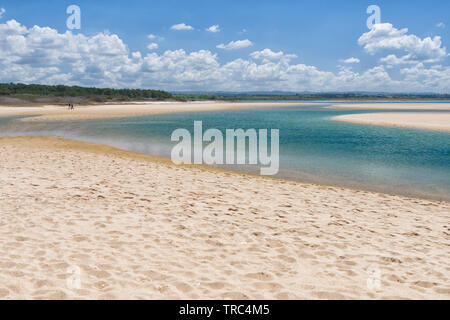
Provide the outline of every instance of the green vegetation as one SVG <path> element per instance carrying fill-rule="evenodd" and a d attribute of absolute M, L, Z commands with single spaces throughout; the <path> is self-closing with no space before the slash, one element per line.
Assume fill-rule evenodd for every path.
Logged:
<path fill-rule="evenodd" d="M 60 85 L 54 86 L 31 84 L 32 85 L 20 84 L 14 84 L 0 84 L 0 96 L 7 96 L 29 100 L 31 100 L 42 97 L 68 97 L 87 98 L 88 100 L 99 101 L 116 100 L 120 101 L 127 100 L 151 100 L 162 100 L 173 99 L 173 95 L 165 91 L 153 90 L 129 89 L 92 88 L 90 88 L 75 86 L 66 86 Z"/>
<path fill-rule="evenodd" d="M 220 96 L 216 94 L 177 94 L 173 96 L 178 100 L 187 101 L 207 100 L 239 100 L 237 99 L 233 99 L 234 98 L 231 96 L 227 98 L 232 98 L 232 99 L 225 99 L 225 96 Z"/>
<path fill-rule="evenodd" d="M 55 86 L 32 84 L 28 85 L 24 84 L 0 84 L 0 99 L 5 97 L 23 100 L 28 102 L 51 101 L 59 103 L 63 103 L 67 101 L 92 102 L 122 101 L 141 100 L 174 100 L 183 101 L 206 100 L 240 101 L 245 100 L 284 100 L 288 101 L 301 100 L 307 101 L 316 100 L 416 100 L 422 99 L 425 100 L 450 100 L 450 94 L 407 94 L 341 93 L 303 93 L 299 94 L 289 93 L 242 93 L 188 94 L 172 94 L 168 92 L 157 90 L 127 89 L 95 88 L 59 85 Z"/>
<path fill-rule="evenodd" d="M 394 100 L 450 100 L 450 94 L 382 94 L 360 93 L 309 93 L 305 94 L 180 94 L 174 95 L 175 98 L 181 100 L 220 100 L 231 101 L 254 100 L 288 100 L 286 101 L 303 100 L 309 101 L 316 100 Z"/>

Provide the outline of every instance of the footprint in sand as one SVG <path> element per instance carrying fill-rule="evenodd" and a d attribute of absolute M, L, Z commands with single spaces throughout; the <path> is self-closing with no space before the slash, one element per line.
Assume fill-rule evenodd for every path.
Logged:
<path fill-rule="evenodd" d="M 273 280 L 273 276 L 265 272 L 260 272 L 256 273 L 249 273 L 245 275 L 245 277 L 254 279 L 262 281 L 269 281 Z"/>

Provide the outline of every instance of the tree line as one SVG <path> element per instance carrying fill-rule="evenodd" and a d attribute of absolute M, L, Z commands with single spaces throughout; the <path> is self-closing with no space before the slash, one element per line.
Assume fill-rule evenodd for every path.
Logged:
<path fill-rule="evenodd" d="M 219 100 L 232 101 L 255 100 L 259 100 L 263 101 L 268 100 L 277 100 L 296 101 L 301 100 L 305 101 L 322 100 L 355 100 L 353 101 L 362 100 L 450 100 L 450 94 L 388 94 L 380 93 L 382 94 L 359 93 L 307 93 L 303 94 L 226 94 L 180 94 L 174 95 L 175 98 L 183 100 Z"/>
<path fill-rule="evenodd" d="M 237 101 L 248 100 L 313 100 L 418 100 L 422 99 L 435 100 L 450 100 L 450 94 L 399 94 L 371 93 L 321 93 L 277 94 L 269 93 L 265 94 L 241 93 L 222 93 L 188 94 L 172 94 L 168 92 L 160 90 L 132 89 L 117 89 L 74 86 L 29 84 L 0 83 L 0 97 L 5 96 L 15 97 L 26 100 L 31 100 L 42 97 L 49 98 L 53 97 L 58 98 L 73 98 L 78 97 L 86 100 L 99 101 L 157 100 L 173 100 L 184 101 L 207 100 Z"/>
<path fill-rule="evenodd" d="M 127 89 L 95 88 L 91 87 L 69 86 L 59 85 L 53 86 L 49 85 L 29 84 L 0 83 L 0 96 L 14 96 L 22 98 L 31 97 L 72 97 L 95 98 L 104 98 L 108 100 L 132 100 L 143 99 L 162 100 L 173 99 L 173 95 L 171 93 L 159 90 Z"/>

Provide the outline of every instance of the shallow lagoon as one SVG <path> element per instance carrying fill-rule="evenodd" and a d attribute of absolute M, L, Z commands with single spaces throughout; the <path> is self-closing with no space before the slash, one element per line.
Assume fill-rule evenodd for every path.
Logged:
<path fill-rule="evenodd" d="M 372 111 L 336 110 L 315 106 L 303 107 L 271 108 L 231 111 L 169 114 L 130 118 L 72 121 L 60 121 L 36 123 L 17 121 L 18 118 L 0 119 L 0 135 L 64 135 L 68 138 L 91 142 L 102 143 L 132 151 L 166 157 L 170 157 L 171 149 L 176 143 L 170 141 L 171 133 L 180 127 L 193 131 L 194 121 L 202 120 L 204 131 L 214 127 L 225 133 L 225 129 L 280 129 L 280 170 L 277 177 L 322 184 L 335 185 L 382 192 L 434 199 L 450 201 L 450 133 L 410 129 L 361 125 L 331 121 L 332 116 L 353 113 L 381 112 L 380 110 Z M 249 172 L 259 172 L 259 166 L 224 166 L 230 169 Z"/>

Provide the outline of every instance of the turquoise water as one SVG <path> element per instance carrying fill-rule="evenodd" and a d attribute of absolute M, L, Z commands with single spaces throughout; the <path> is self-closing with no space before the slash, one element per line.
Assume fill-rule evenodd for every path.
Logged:
<path fill-rule="evenodd" d="M 298 107 L 176 114 L 147 116 L 138 118 L 130 118 L 77 121 L 66 121 L 31 123 L 19 121 L 15 118 L 0 119 L 0 135 L 36 135 L 63 134 L 68 138 L 105 144 L 132 151 L 166 157 L 170 157 L 171 149 L 176 143 L 170 141 L 171 133 L 178 128 L 185 128 L 193 132 L 193 121 L 203 121 L 204 131 L 210 128 L 218 128 L 225 134 L 225 129 L 280 129 L 280 170 L 277 177 L 322 184 L 342 186 L 409 196 L 450 201 L 450 134 L 442 132 L 360 125 L 331 121 L 329 117 L 352 113 L 366 113 L 375 111 L 343 111 L 314 106 L 308 107 Z M 251 172 L 257 172 L 258 166 L 233 166 L 229 169 Z"/>

